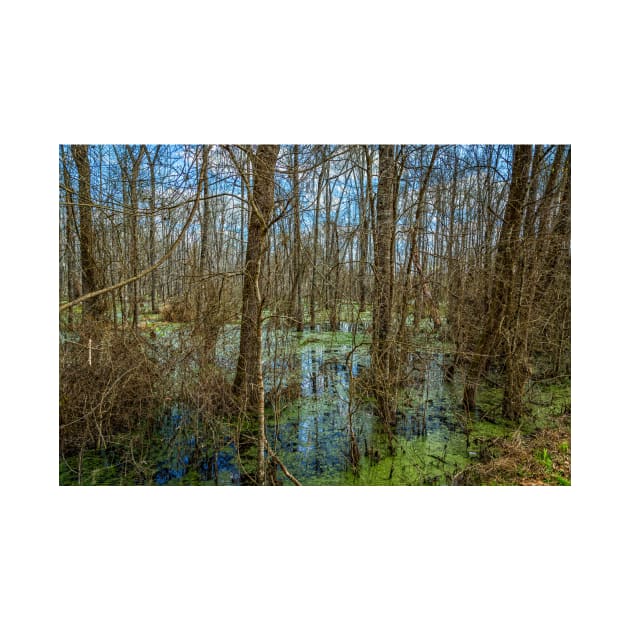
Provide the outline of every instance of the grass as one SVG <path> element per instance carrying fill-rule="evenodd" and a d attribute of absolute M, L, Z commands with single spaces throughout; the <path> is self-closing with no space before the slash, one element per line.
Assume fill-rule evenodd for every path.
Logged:
<path fill-rule="evenodd" d="M 525 436 L 518 430 L 506 437 L 488 439 L 482 445 L 481 455 L 482 461 L 472 464 L 457 476 L 456 482 L 461 485 L 571 485 L 570 458 L 570 415 L 563 415 L 553 419 L 547 427 L 537 429 L 530 435 Z"/>

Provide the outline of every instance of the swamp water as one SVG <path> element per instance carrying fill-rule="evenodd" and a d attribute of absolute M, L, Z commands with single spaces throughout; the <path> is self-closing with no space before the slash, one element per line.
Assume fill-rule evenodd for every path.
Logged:
<path fill-rule="evenodd" d="M 264 340 L 264 369 L 267 404 L 267 437 L 271 447 L 290 472 L 305 485 L 425 485 L 450 484 L 453 476 L 475 457 L 475 435 L 502 434 L 506 429 L 476 418 L 468 428 L 460 406 L 461 388 L 444 380 L 444 355 L 429 343 L 408 358 L 413 384 L 396 394 L 396 423 L 387 432 L 376 413 L 374 404 L 356 389 L 363 372 L 369 365 L 369 339 L 352 333 L 349 325 L 342 323 L 340 332 L 331 332 L 320 325 L 302 334 L 284 331 L 266 332 Z M 219 427 L 201 429 L 199 418 L 184 409 L 174 408 L 163 419 L 160 432 L 161 448 L 157 456 L 158 470 L 153 480 L 156 484 L 197 484 L 244 485 L 251 483 L 255 468 L 256 448 L 253 443 L 238 453 L 228 432 L 223 436 Z M 219 356 L 235 356 L 239 332 L 234 328 L 224 332 L 217 349 Z M 353 466 L 350 458 L 352 434 L 361 459 Z M 278 483 L 290 483 L 278 467 L 274 472 Z M 273 393 L 292 391 L 289 399 Z M 234 367 L 226 362 L 224 367 L 229 370 Z"/>

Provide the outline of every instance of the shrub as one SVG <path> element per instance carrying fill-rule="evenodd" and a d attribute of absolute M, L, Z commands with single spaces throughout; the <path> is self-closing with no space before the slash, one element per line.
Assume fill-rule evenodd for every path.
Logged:
<path fill-rule="evenodd" d="M 151 429 L 151 424 L 162 404 L 164 385 L 163 371 L 152 353 L 149 343 L 143 337 L 128 331 L 113 331 L 109 329 L 83 326 L 76 330 L 72 339 L 63 340 L 60 345 L 60 399 L 59 422 L 60 455 L 70 455 L 84 448 L 105 448 L 117 434 L 139 429 Z M 89 361 L 91 344 L 91 366 Z"/>
<path fill-rule="evenodd" d="M 162 319 L 167 322 L 191 322 L 194 318 L 194 313 L 192 308 L 185 297 L 180 297 L 178 298 L 173 298 L 163 306 L 160 312 Z"/>

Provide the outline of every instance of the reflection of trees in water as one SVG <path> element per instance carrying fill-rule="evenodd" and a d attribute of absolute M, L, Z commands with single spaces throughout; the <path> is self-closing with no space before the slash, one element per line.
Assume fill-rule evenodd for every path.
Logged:
<path fill-rule="evenodd" d="M 297 398 L 290 402 L 280 400 L 275 407 L 276 419 L 268 422 L 267 434 L 270 446 L 296 477 L 304 482 L 325 475 L 336 476 L 354 468 L 359 472 L 362 468 L 376 465 L 382 458 L 392 454 L 408 440 L 412 440 L 423 434 L 423 423 L 427 434 L 448 436 L 450 431 L 458 430 L 457 423 L 451 419 L 450 385 L 444 386 L 441 358 L 438 354 L 429 359 L 414 357 L 417 372 L 414 385 L 395 401 L 399 408 L 392 411 L 393 423 L 385 424 L 378 417 L 378 410 L 355 391 L 350 392 L 370 364 L 367 347 L 351 352 L 351 345 L 315 342 L 303 345 L 289 344 L 285 334 L 281 331 L 282 344 L 267 339 L 267 346 L 275 355 L 265 359 L 276 367 L 270 371 L 270 382 L 284 386 L 292 382 L 298 384 Z M 163 436 L 169 446 L 161 459 L 157 482 L 165 483 L 196 471 L 199 481 L 223 484 L 248 484 L 248 473 L 242 468 L 251 464 L 247 436 L 242 436 L 238 452 L 223 428 L 201 434 L 199 428 L 207 425 L 181 410 L 175 411 L 163 421 Z"/>

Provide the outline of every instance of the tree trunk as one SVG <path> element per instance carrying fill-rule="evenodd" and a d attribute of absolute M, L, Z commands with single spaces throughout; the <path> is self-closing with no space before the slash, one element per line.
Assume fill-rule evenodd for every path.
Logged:
<path fill-rule="evenodd" d="M 407 318 L 407 311 L 412 285 L 412 271 L 415 265 L 417 281 L 421 283 L 423 293 L 429 291 L 428 284 L 424 282 L 418 256 L 418 244 L 419 236 L 424 230 L 421 224 L 424 214 L 424 204 L 429 181 L 440 145 L 435 145 L 429 163 L 424 173 L 416 202 L 416 209 L 413 223 L 409 232 L 408 245 L 408 255 L 401 294 L 400 321 L 398 335 L 399 343 L 403 341 Z M 414 327 L 417 323 L 418 316 L 414 315 Z M 439 319 L 433 322 L 438 326 Z"/>
<path fill-rule="evenodd" d="M 140 148 L 136 156 L 131 146 L 127 145 L 126 150 L 132 165 L 131 174 L 129 178 L 129 197 L 130 207 L 129 211 L 130 227 L 130 254 L 131 276 L 134 277 L 138 274 L 139 269 L 138 252 L 138 216 L 139 212 L 138 193 L 138 185 L 139 171 L 144 150 Z M 132 319 L 132 328 L 137 330 L 139 318 L 139 305 L 138 282 L 131 283 L 132 295 L 131 311 Z"/>
<path fill-rule="evenodd" d="M 311 328 L 315 326 L 316 316 L 316 277 L 319 246 L 319 227 L 320 203 L 322 184 L 325 174 L 325 167 L 324 163 L 326 159 L 325 147 L 322 150 L 322 166 L 318 177 L 316 198 L 315 203 L 315 210 L 313 234 L 313 253 L 310 298 L 310 322 Z"/>
<path fill-rule="evenodd" d="M 390 145 L 380 145 L 379 150 L 379 176 L 377 196 L 376 236 L 374 244 L 374 263 L 375 283 L 373 313 L 373 320 L 372 363 L 383 377 L 389 377 L 390 363 L 389 334 L 391 317 L 392 281 L 392 267 L 391 244 L 393 228 L 393 189 L 395 178 L 394 147 Z"/>
<path fill-rule="evenodd" d="M 302 255 L 300 213 L 299 186 L 299 145 L 294 145 L 293 152 L 292 192 L 293 220 L 293 287 L 292 314 L 297 332 L 303 332 L 303 315 L 301 283 L 302 269 Z"/>
<path fill-rule="evenodd" d="M 497 256 L 489 310 L 483 332 L 479 341 L 468 372 L 464 388 L 463 405 L 468 410 L 475 409 L 477 388 L 491 357 L 496 357 L 505 343 L 500 333 L 509 331 L 516 319 L 507 312 L 510 308 L 517 314 L 514 304 L 518 300 L 517 289 L 514 285 L 515 274 L 520 248 L 520 233 L 528 184 L 531 159 L 531 145 L 515 145 L 513 163 L 509 194 L 497 249 Z M 525 346 L 521 337 L 514 336 L 508 348 L 509 352 L 507 362 L 509 395 L 515 397 L 512 401 L 504 405 L 512 418 L 521 413 L 522 397 L 521 383 L 525 377 L 526 371 L 523 365 L 523 353 Z M 512 318 L 511 323 L 505 317 Z"/>
<path fill-rule="evenodd" d="M 75 238 L 76 222 L 74 206 L 74 192 L 63 146 L 60 144 L 60 151 L 62 160 L 63 178 L 65 192 L 64 196 L 65 200 L 65 213 L 66 217 L 65 224 L 66 248 L 66 276 L 68 302 L 70 302 L 79 295 L 78 286 L 78 281 L 75 275 Z M 68 326 L 72 329 L 73 321 L 73 309 L 70 308 L 68 314 Z"/>
<path fill-rule="evenodd" d="M 394 158 L 394 147 L 390 145 L 379 145 L 379 176 L 377 196 L 377 214 L 375 224 L 374 257 L 373 331 L 372 336 L 371 359 L 374 389 L 378 412 L 383 422 L 388 425 L 394 422 L 394 410 L 391 393 L 392 352 L 391 348 L 390 329 L 392 306 L 392 235 L 394 228 L 394 185 L 396 177 Z"/>
<path fill-rule="evenodd" d="M 262 324 L 262 298 L 259 284 L 262 261 L 267 248 L 268 230 L 274 207 L 274 172 L 279 149 L 279 145 L 259 145 L 254 158 L 254 177 L 253 192 L 250 207 L 243 290 L 239 355 L 233 389 L 245 409 L 256 409 L 258 401 L 258 373 L 261 356 L 260 332 Z"/>
<path fill-rule="evenodd" d="M 364 190 L 363 181 L 363 174 L 360 170 L 359 187 L 359 219 L 358 223 L 359 231 L 359 312 L 366 311 L 367 293 L 368 246 L 369 230 L 369 221 L 367 183 Z M 371 177 L 371 173 L 367 173 L 367 179 Z"/>
<path fill-rule="evenodd" d="M 149 230 L 149 266 L 152 266 L 155 262 L 156 255 L 155 250 L 156 193 L 155 167 L 161 145 L 157 145 L 153 157 L 149 156 L 148 151 L 146 151 L 150 172 L 150 207 Z M 154 314 L 158 312 L 156 300 L 156 271 L 150 273 L 150 289 L 151 311 Z"/>
<path fill-rule="evenodd" d="M 79 179 L 79 191 L 78 200 L 79 206 L 80 228 L 79 234 L 82 287 L 82 294 L 90 293 L 99 289 L 99 270 L 95 259 L 94 248 L 94 237 L 92 217 L 91 178 L 88 150 L 88 145 L 72 145 L 71 149 L 77 168 Z M 105 308 L 103 297 L 99 296 L 85 301 L 84 314 L 89 318 L 99 319 L 103 316 Z"/>
<path fill-rule="evenodd" d="M 208 271 L 207 258 L 208 260 L 210 213 L 210 207 L 208 177 L 206 176 L 203 181 L 203 193 L 202 212 L 200 224 L 200 248 L 198 272 L 200 279 L 196 299 L 196 317 L 199 322 L 202 316 L 202 308 L 207 295 L 207 283 L 204 277 Z M 209 154 L 209 147 L 205 146 L 203 151 Z"/>

